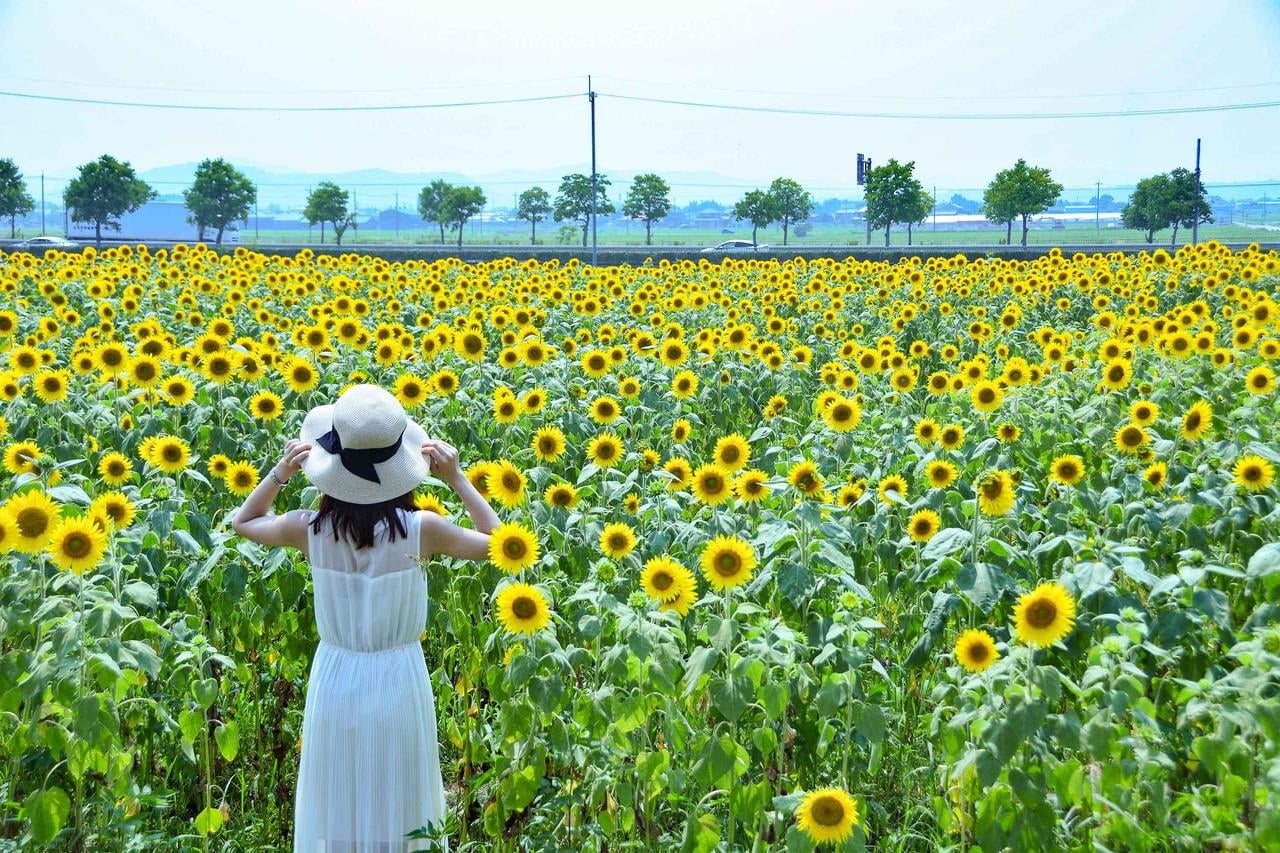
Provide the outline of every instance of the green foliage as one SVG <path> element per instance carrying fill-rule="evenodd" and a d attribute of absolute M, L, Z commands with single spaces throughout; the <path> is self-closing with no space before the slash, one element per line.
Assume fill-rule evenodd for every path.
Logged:
<path fill-rule="evenodd" d="M 480 186 L 464 186 L 460 187 L 451 187 L 445 194 L 438 214 L 440 222 L 458 231 L 458 245 L 462 246 L 462 233 L 465 223 L 481 211 L 486 203 L 486 198 Z"/>
<path fill-rule="evenodd" d="M 766 191 L 756 190 L 750 190 L 744 196 L 734 207 L 735 218 L 740 221 L 744 220 L 752 223 L 752 242 L 757 243 L 757 232 L 760 227 L 766 227 L 780 218 L 776 206 L 776 199 Z"/>
<path fill-rule="evenodd" d="M 1016 218 L 1022 218 L 1022 245 L 1026 246 L 1029 217 L 1050 208 L 1062 194 L 1063 186 L 1052 180 L 1049 168 L 1029 166 L 1021 157 L 1013 167 L 998 172 L 984 192 L 984 214 L 989 221 L 1011 223 Z"/>
<path fill-rule="evenodd" d="M 335 232 L 336 242 L 340 247 L 343 233 L 355 220 L 355 213 L 348 211 L 349 194 L 333 182 L 321 182 L 309 193 L 303 214 L 310 224 L 321 223 L 321 243 L 324 243 L 324 223 L 331 223 Z"/>
<path fill-rule="evenodd" d="M 99 159 L 80 166 L 76 177 L 69 182 L 63 193 L 64 202 L 70 211 L 71 218 L 77 222 L 90 222 L 94 224 L 96 241 L 100 243 L 103 226 L 120 231 L 119 216 L 137 209 L 157 194 L 145 181 L 138 178 L 132 166 L 126 161 L 122 162 L 109 155 L 102 155 Z"/>
<path fill-rule="evenodd" d="M 445 241 L 445 230 L 447 222 L 443 217 L 445 199 L 454 186 L 441 179 L 436 179 L 421 190 L 418 197 L 418 210 L 423 221 L 436 223 L 439 228 L 441 244 Z"/>
<path fill-rule="evenodd" d="M 1139 181 L 1128 202 L 1122 210 L 1122 219 L 1125 226 L 1145 231 L 1147 243 L 1153 242 L 1155 232 L 1172 226 L 1173 230 L 1171 245 L 1176 243 L 1178 227 L 1190 228 L 1199 223 L 1213 222 L 1212 215 L 1205 188 L 1199 185 L 1195 173 L 1178 166 L 1169 172 L 1156 175 Z"/>
<path fill-rule="evenodd" d="M 517 217 L 531 223 L 531 244 L 536 244 L 536 229 L 537 223 L 544 220 L 552 211 L 552 206 L 550 197 L 546 190 L 540 187 L 533 187 L 521 193 L 518 199 Z"/>
<path fill-rule="evenodd" d="M 556 222 L 571 220 L 579 222 L 582 233 L 582 245 L 586 247 L 592 212 L 592 176 L 579 173 L 574 173 L 563 177 L 554 201 L 553 216 Z M 617 208 L 607 199 L 607 189 L 610 185 L 609 179 L 603 174 L 597 172 L 595 194 L 595 208 L 597 216 L 608 216 L 613 214 Z"/>
<path fill-rule="evenodd" d="M 196 225 L 199 231 L 199 239 L 203 240 L 204 230 L 210 228 L 217 230 L 215 243 L 221 244 L 224 230 L 234 222 L 246 220 L 256 198 L 256 187 L 246 176 L 222 158 L 202 160 L 195 171 L 193 183 L 183 194 L 185 203 L 190 213 L 188 221 Z"/>
<path fill-rule="evenodd" d="M 0 159 L 0 217 L 10 217 L 11 239 L 15 236 L 16 217 L 23 216 L 35 209 L 35 201 L 27 190 L 20 170 L 12 159 Z"/>
<path fill-rule="evenodd" d="M 810 193 L 794 180 L 785 178 L 776 178 L 767 190 L 775 220 L 783 224 L 783 245 L 787 244 L 789 225 L 808 219 L 814 205 L 814 200 Z"/>
<path fill-rule="evenodd" d="M 900 163 L 891 157 L 886 163 L 867 171 L 864 192 L 866 203 L 866 216 L 872 228 L 885 230 L 885 246 L 890 245 L 890 233 L 892 225 L 896 223 L 916 224 L 924 220 L 931 208 L 931 198 L 925 191 L 920 181 L 914 177 L 914 161 Z"/>
<path fill-rule="evenodd" d="M 649 173 L 635 176 L 623 204 L 623 211 L 626 216 L 644 221 L 646 228 L 646 245 L 651 244 L 651 231 L 652 223 L 669 215 L 672 205 L 669 197 L 670 187 L 659 175 Z"/>

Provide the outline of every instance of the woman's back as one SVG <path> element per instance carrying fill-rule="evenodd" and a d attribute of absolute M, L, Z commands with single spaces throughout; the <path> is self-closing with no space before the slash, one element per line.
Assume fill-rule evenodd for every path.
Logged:
<path fill-rule="evenodd" d="M 308 526 L 309 560 L 313 574 L 316 619 L 321 642 L 348 650 L 364 652 L 382 650 L 418 643 L 425 626 L 427 607 L 427 590 L 425 573 L 417 560 L 419 554 L 421 513 L 397 510 L 408 535 L 390 541 L 390 527 L 384 523 L 377 524 L 373 546 L 358 549 L 345 538 L 336 539 L 327 519 L 318 531 Z"/>

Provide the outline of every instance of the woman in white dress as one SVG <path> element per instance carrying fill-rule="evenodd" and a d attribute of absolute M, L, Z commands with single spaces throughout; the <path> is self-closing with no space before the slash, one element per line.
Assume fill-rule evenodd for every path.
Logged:
<path fill-rule="evenodd" d="M 247 498 L 231 522 L 240 536 L 270 546 L 290 546 L 302 552 L 311 566 L 319 641 L 309 674 L 304 710 L 301 758 L 295 804 L 294 853 L 397 853 L 427 849 L 448 850 L 447 838 L 438 843 L 404 838 L 415 829 L 441 829 L 446 807 L 439 755 L 434 698 L 420 642 L 427 610 L 426 575 L 415 558 L 441 554 L 464 559 L 486 559 L 490 532 L 500 523 L 495 512 L 460 471 L 457 451 L 445 442 L 428 438 L 392 395 L 375 385 L 356 385 L 333 404 L 314 407 L 305 418 L 299 439 L 290 440 L 280 461 Z M 429 473 L 451 485 L 465 505 L 475 529 L 461 528 L 437 513 L 416 510 L 412 494 Z M 318 509 L 270 514 L 274 496 L 299 469 L 322 494 Z"/>

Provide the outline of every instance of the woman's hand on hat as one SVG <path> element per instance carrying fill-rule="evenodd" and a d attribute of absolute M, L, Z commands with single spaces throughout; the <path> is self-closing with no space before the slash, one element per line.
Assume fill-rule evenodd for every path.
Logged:
<path fill-rule="evenodd" d="M 429 461 L 432 474 L 446 482 L 452 484 L 461 475 L 458 450 L 442 440 L 434 439 L 426 439 L 421 446 L 421 451 L 424 457 Z"/>
<path fill-rule="evenodd" d="M 278 477 L 282 480 L 287 480 L 301 469 L 302 462 L 308 457 L 312 444 L 308 442 L 304 442 L 299 439 L 291 439 L 286 445 L 285 451 L 275 469 Z"/>

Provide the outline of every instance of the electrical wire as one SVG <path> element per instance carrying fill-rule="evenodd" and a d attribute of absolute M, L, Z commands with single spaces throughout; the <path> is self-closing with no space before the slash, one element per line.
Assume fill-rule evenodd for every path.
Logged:
<path fill-rule="evenodd" d="M 630 101 L 736 111 L 830 117 L 845 117 L 869 119 L 928 120 L 1014 120 L 1131 117 L 1244 110 L 1280 107 L 1280 101 L 1129 110 L 1047 113 L 905 113 L 840 111 L 724 104 L 648 97 L 596 91 L 596 96 Z"/>
<path fill-rule="evenodd" d="M 133 85 L 63 80 L 59 79 L 0 74 L 0 79 L 88 88 L 113 89 L 183 93 L 224 94 L 266 96 L 299 95 L 340 95 L 401 93 L 530 85 L 541 85 L 571 81 L 581 81 L 581 76 L 547 78 L 535 80 L 514 80 L 427 86 L 358 89 L 328 89 L 266 90 Z"/>
<path fill-rule="evenodd" d="M 281 106 L 152 103 L 45 95 L 5 91 L 0 91 L 0 96 L 34 100 L 109 106 L 177 110 L 260 112 L 348 112 L 399 111 L 501 105 L 559 100 L 586 97 L 586 92 L 514 98 L 441 103 L 382 105 L 322 106 Z"/>

